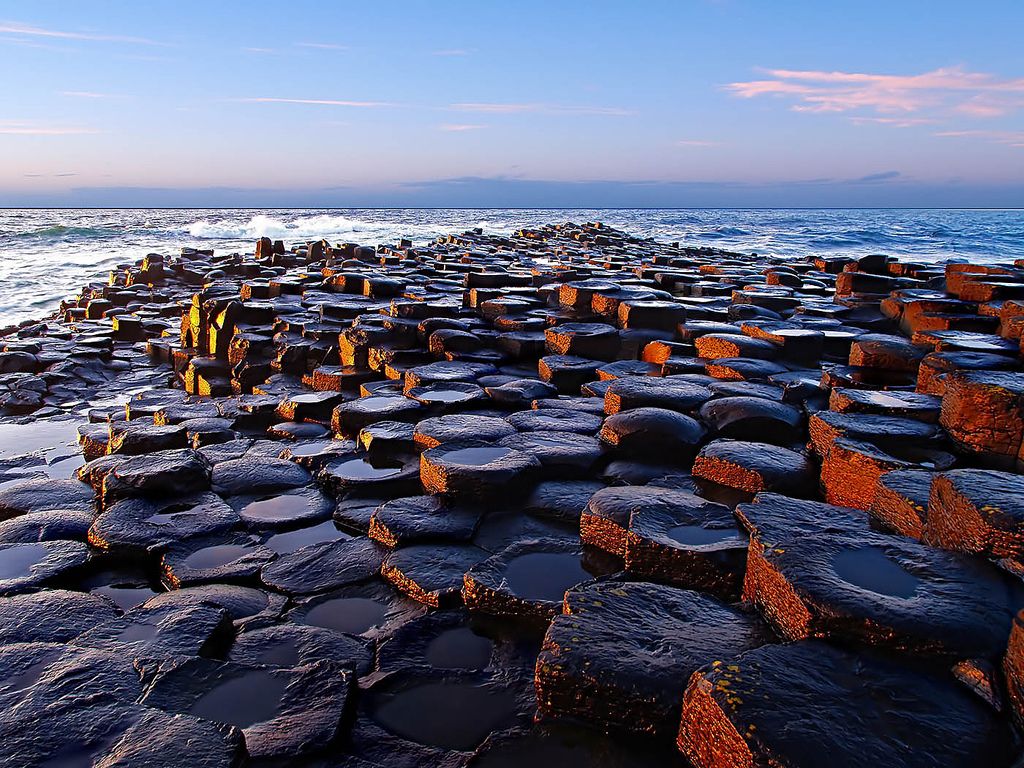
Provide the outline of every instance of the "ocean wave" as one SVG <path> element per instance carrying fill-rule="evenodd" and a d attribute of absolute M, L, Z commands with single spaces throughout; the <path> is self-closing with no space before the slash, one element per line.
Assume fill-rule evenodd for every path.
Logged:
<path fill-rule="evenodd" d="M 65 237 L 78 237 L 91 238 L 117 236 L 124 234 L 124 230 L 119 227 L 95 226 L 80 226 L 57 224 L 22 231 L 8 232 L 1 233 L 9 237 L 18 238 Z"/>

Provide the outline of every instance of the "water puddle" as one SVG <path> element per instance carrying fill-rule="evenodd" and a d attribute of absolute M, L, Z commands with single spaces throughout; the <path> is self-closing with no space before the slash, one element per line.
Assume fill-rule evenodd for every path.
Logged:
<path fill-rule="evenodd" d="M 276 644 L 265 647 L 256 660 L 258 664 L 262 664 L 285 667 L 292 667 L 298 664 L 300 657 L 299 650 L 296 644 L 293 640 L 287 639 Z"/>
<path fill-rule="evenodd" d="M 490 639 L 476 634 L 470 627 L 460 627 L 447 630 L 431 641 L 426 650 L 426 660 L 431 666 L 439 668 L 476 670 L 485 668 L 489 664 L 494 644 Z"/>
<path fill-rule="evenodd" d="M 91 594 L 99 594 L 111 600 L 120 608 L 126 611 L 145 602 L 159 593 L 147 587 L 137 587 L 114 585 L 106 585 L 91 590 Z"/>
<path fill-rule="evenodd" d="M 874 547 L 845 550 L 838 553 L 833 563 L 833 569 L 840 578 L 849 583 L 878 594 L 902 598 L 910 598 L 914 596 L 920 583 L 919 579 L 906 571 L 888 557 L 882 549 Z"/>
<path fill-rule="evenodd" d="M 377 705 L 373 716 L 381 725 L 397 735 L 428 746 L 465 751 L 473 750 L 493 731 L 510 726 L 514 721 L 515 700 L 512 692 L 491 690 L 474 684 L 451 681 L 421 684 L 393 694 Z"/>
<path fill-rule="evenodd" d="M 672 540 L 684 545 L 697 546 L 713 544 L 726 541 L 741 540 L 741 535 L 736 529 L 730 528 L 717 529 L 704 527 L 697 525 L 680 525 L 672 528 L 665 534 Z"/>
<path fill-rule="evenodd" d="M 120 632 L 117 637 L 118 642 L 129 643 L 143 642 L 153 639 L 158 634 L 158 626 L 147 623 L 133 623 Z"/>
<path fill-rule="evenodd" d="M 565 591 L 578 584 L 593 578 L 583 567 L 579 555 L 572 553 L 550 553 L 538 552 L 519 556 L 509 562 L 504 576 L 508 588 L 514 595 L 527 600 L 552 601 L 557 602 L 563 600 Z"/>
<path fill-rule="evenodd" d="M 361 634 L 382 623 L 386 616 L 387 611 L 385 606 L 373 599 L 353 597 L 351 598 L 335 598 L 318 604 L 305 615 L 304 623 L 350 634 Z"/>
<path fill-rule="evenodd" d="M 289 554 L 303 547 L 318 543 L 351 538 L 352 537 L 337 528 L 332 520 L 317 525 L 277 534 L 270 537 L 264 544 L 270 549 L 280 555 Z"/>
<path fill-rule="evenodd" d="M 443 459 L 445 463 L 467 466 L 478 466 L 485 465 L 503 458 L 511 453 L 511 449 L 500 447 L 473 447 L 460 449 L 443 454 Z"/>
<path fill-rule="evenodd" d="M 380 466 L 376 465 L 366 458 L 359 458 L 346 461 L 332 468 L 331 472 L 336 476 L 347 479 L 370 480 L 391 477 L 401 473 L 402 466 L 391 463 L 390 467 L 387 463 L 377 462 Z"/>
<path fill-rule="evenodd" d="M 226 544 L 207 547 L 196 551 L 190 555 L 183 561 L 183 565 L 189 568 L 200 569 L 215 568 L 236 561 L 252 551 L 250 547 L 243 545 Z"/>
<path fill-rule="evenodd" d="M 300 517 L 309 510 L 309 501 L 305 496 L 293 494 L 287 494 L 254 501 L 248 504 L 240 510 L 240 515 L 247 520 L 262 522 L 278 522 L 290 520 Z"/>
<path fill-rule="evenodd" d="M 254 671 L 239 677 L 228 680 L 210 691 L 197 700 L 190 710 L 191 714 L 214 721 L 228 724 L 243 728 L 272 719 L 279 711 L 281 698 L 286 688 L 286 681 L 264 671 Z"/>
<path fill-rule="evenodd" d="M 41 544 L 22 544 L 11 546 L 5 549 L 0 550 L 0 580 L 19 578 L 31 575 L 31 568 L 47 557 L 47 548 Z"/>

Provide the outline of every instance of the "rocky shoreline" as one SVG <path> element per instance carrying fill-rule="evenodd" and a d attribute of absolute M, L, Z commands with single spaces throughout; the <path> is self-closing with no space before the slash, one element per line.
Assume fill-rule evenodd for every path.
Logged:
<path fill-rule="evenodd" d="M 47 320 L 5 330 L 0 344 L 0 564 L 0 757 L 10 766 L 513 766 L 863 766 L 1011 766 L 1018 759 L 1024 715 L 1024 409 L 1024 265 L 915 264 L 884 256 L 778 259 L 637 238 L 597 223 L 567 223 L 497 237 L 474 229 L 421 246 L 258 242 L 252 254 L 222 254 L 188 248 L 120 267 Z"/>

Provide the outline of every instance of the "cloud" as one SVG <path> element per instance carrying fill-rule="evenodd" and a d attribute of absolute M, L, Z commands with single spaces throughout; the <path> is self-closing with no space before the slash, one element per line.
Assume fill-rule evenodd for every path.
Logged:
<path fill-rule="evenodd" d="M 899 128 L 905 128 L 936 123 L 936 119 L 926 118 L 898 117 L 872 117 L 857 116 L 849 118 L 852 123 L 859 125 L 872 124 L 887 125 Z"/>
<path fill-rule="evenodd" d="M 853 180 L 853 183 L 871 183 L 894 180 L 902 176 L 901 172 L 893 170 L 891 171 L 881 172 L 867 175 Z"/>
<path fill-rule="evenodd" d="M 824 114 L 860 111 L 885 115 L 904 115 L 926 112 L 945 114 L 957 113 L 974 117 L 991 117 L 1005 114 L 1024 107 L 1024 78 L 1002 79 L 992 74 L 968 71 L 961 66 L 941 68 L 916 75 L 873 74 L 849 72 L 773 69 L 766 71 L 767 79 L 730 83 L 724 87 L 736 96 L 749 99 L 764 96 L 776 96 L 792 102 L 791 110 Z"/>
<path fill-rule="evenodd" d="M 432 55 L 443 57 L 455 57 L 468 56 L 472 51 L 469 49 L 444 49 L 442 50 L 438 50 L 432 51 Z"/>
<path fill-rule="evenodd" d="M 978 130 L 952 130 L 937 132 L 933 135 L 940 137 L 967 138 L 978 138 L 987 139 L 994 142 L 1014 147 L 1024 147 L 1024 131 Z"/>
<path fill-rule="evenodd" d="M 449 132 L 463 132 L 477 130 L 484 128 L 484 125 L 476 124 L 443 124 L 437 127 L 439 130 Z"/>
<path fill-rule="evenodd" d="M 449 105 L 449 109 L 456 111 L 475 112 L 493 114 L 522 114 L 526 113 L 625 116 L 635 114 L 631 111 L 619 108 L 544 104 L 545 103 L 499 103 L 464 102 Z"/>
<path fill-rule="evenodd" d="M 675 142 L 675 146 L 686 147 L 711 147 L 720 146 L 719 142 L 706 140 L 688 139 L 682 139 Z"/>
<path fill-rule="evenodd" d="M 70 126 L 50 125 L 33 122 L 0 120 L 0 135 L 47 136 L 79 135 L 100 133 L 97 130 L 78 126 Z"/>
<path fill-rule="evenodd" d="M 53 38 L 71 40 L 115 42 L 128 43 L 144 45 L 161 45 L 163 44 L 147 38 L 129 36 L 102 34 L 90 32 L 76 32 L 48 29 L 13 21 L 0 21 L 0 33 L 20 35 L 31 37 Z"/>
<path fill-rule="evenodd" d="M 241 50 L 251 53 L 264 54 L 276 54 L 279 52 L 275 49 L 263 47 L 245 47 Z"/>
<path fill-rule="evenodd" d="M 308 99 L 267 97 L 236 98 L 234 101 L 245 103 L 275 103 L 326 106 L 336 106 L 358 108 L 373 108 L 398 106 L 396 104 L 388 102 L 324 99 Z"/>
<path fill-rule="evenodd" d="M 314 42 L 301 42 L 296 44 L 301 47 L 316 49 L 331 50 L 348 50 L 349 46 L 338 44 Z"/>
<path fill-rule="evenodd" d="M 92 99 L 104 99 L 119 98 L 116 95 L 89 91 L 62 91 L 61 95 L 69 97 Z"/>

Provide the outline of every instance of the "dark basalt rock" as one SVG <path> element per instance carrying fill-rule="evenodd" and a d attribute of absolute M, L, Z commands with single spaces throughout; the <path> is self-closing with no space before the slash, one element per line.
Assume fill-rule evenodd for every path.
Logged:
<path fill-rule="evenodd" d="M 143 694 L 139 678 L 127 654 L 39 643 L 4 646 L 0 650 L 0 678 L 6 682 L 6 691 L 0 693 L 5 705 L 0 713 L 0 760 L 9 765 L 93 765 L 93 759 L 101 757 L 145 710 L 133 703 Z"/>
<path fill-rule="evenodd" d="M 737 333 L 728 334 L 716 333 L 707 333 L 698 337 L 693 341 L 699 357 L 709 360 L 716 360 L 722 358 L 737 358 L 771 360 L 778 355 L 779 347 L 763 339 L 756 339 Z"/>
<path fill-rule="evenodd" d="M 486 363 L 455 361 L 440 361 L 410 368 L 405 371 L 403 378 L 405 392 L 417 387 L 438 383 L 465 382 L 471 383 L 483 376 L 494 374 L 497 370 L 494 365 Z"/>
<path fill-rule="evenodd" d="M 323 660 L 295 668 L 251 667 L 235 663 L 194 658 L 164 662 L 143 671 L 150 679 L 141 703 L 167 711 L 187 714 L 240 728 L 244 735 L 246 751 L 254 758 L 292 758 L 324 749 L 344 734 L 343 721 L 351 706 L 354 678 L 351 668 L 335 662 Z"/>
<path fill-rule="evenodd" d="M 536 666 L 537 705 L 541 715 L 578 717 L 604 727 L 613 727 L 647 734 L 672 735 L 678 731 L 682 694 L 688 679 L 697 669 L 719 659 L 731 657 L 769 642 L 769 634 L 758 620 L 695 592 L 642 582 L 594 582 L 569 591 L 565 598 L 565 613 L 554 618 L 547 631 Z"/>
<path fill-rule="evenodd" d="M 469 544 L 422 544 L 410 546 L 394 551 L 385 558 L 381 571 L 382 576 L 402 592 L 422 603 L 437 608 L 447 608 L 461 604 L 464 574 L 475 565 L 490 555 L 485 551 Z"/>
<path fill-rule="evenodd" d="M 8 486 L 0 490 L 0 520 L 35 512 L 73 509 L 93 511 L 93 493 L 89 486 L 77 480 L 61 480 L 44 479 L 40 480 L 28 480 Z"/>
<path fill-rule="evenodd" d="M 630 519 L 634 512 L 642 509 L 662 510 L 670 513 L 681 503 L 687 506 L 690 502 L 690 494 L 675 489 L 645 486 L 620 486 L 601 489 L 592 495 L 581 515 L 579 524 L 580 540 L 586 544 L 624 558 L 626 554 L 627 537 Z"/>
<path fill-rule="evenodd" d="M 543 623 L 562 610 L 562 601 L 567 590 L 594 577 L 584 569 L 581 547 L 576 543 L 547 540 L 534 540 L 515 544 L 479 563 L 466 572 L 464 581 L 463 600 L 468 608 L 495 616 L 522 620 L 529 623 Z"/>
<path fill-rule="evenodd" d="M 129 654 L 134 658 L 167 658 L 177 656 L 211 656 L 225 653 L 234 637 L 234 628 L 230 617 L 226 611 L 209 603 L 191 606 L 176 607 L 172 605 L 153 607 L 138 607 L 127 612 L 122 616 L 109 620 L 78 636 L 73 642 L 80 647 L 102 649 L 112 653 Z"/>
<path fill-rule="evenodd" d="M 525 452 L 497 445 L 474 441 L 445 443 L 425 451 L 420 455 L 420 479 L 426 493 L 448 495 L 459 498 L 482 499 L 502 493 L 507 494 L 514 493 L 536 478 L 541 465 L 537 458 Z"/>
<path fill-rule="evenodd" d="M 220 607 L 227 611 L 237 626 L 253 621 L 275 620 L 283 611 L 287 600 L 282 596 L 256 588 L 239 585 L 221 584 L 207 584 L 173 590 L 160 594 L 146 601 L 142 606 L 148 608 L 158 608 L 169 606 L 180 608 L 207 603 Z"/>
<path fill-rule="evenodd" d="M 960 371 L 947 375 L 945 392 L 941 400 L 941 415 L 938 420 L 959 449 L 998 469 L 1017 469 L 1024 433 L 1024 373 L 1003 371 Z"/>
<path fill-rule="evenodd" d="M 185 715 L 170 715 L 161 711 L 138 707 L 142 714 L 134 724 L 125 731 L 108 752 L 93 763 L 96 768 L 127 768 L 144 765 L 148 768 L 175 768 L 186 764 L 194 768 L 231 768 L 239 763 L 245 755 L 244 741 L 240 730 Z"/>
<path fill-rule="evenodd" d="M 569 523 L 578 526 L 579 520 L 591 498 L 594 494 L 605 487 L 602 482 L 587 480 L 570 481 L 560 480 L 549 480 L 538 484 L 524 502 L 523 511 L 529 514 Z"/>
<path fill-rule="evenodd" d="M 108 454 L 137 455 L 188 447 L 188 437 L 186 428 L 180 425 L 174 426 L 159 426 L 152 424 L 142 424 L 135 422 L 110 425 L 110 436 L 107 450 Z"/>
<path fill-rule="evenodd" d="M 380 570 L 386 551 L 380 544 L 365 537 L 357 537 L 313 544 L 299 549 L 262 567 L 260 577 L 264 584 L 277 591 L 292 595 L 301 595 L 317 593 L 365 581 L 375 576 Z"/>
<path fill-rule="evenodd" d="M 934 476 L 930 491 L 925 538 L 926 543 L 952 550 L 981 554 L 991 557 L 1024 561 L 1024 478 L 1016 474 L 987 470 L 964 469 L 943 472 Z"/>
<path fill-rule="evenodd" d="M 1015 616 L 1011 629 L 1007 648 L 1002 666 L 1011 712 L 1018 727 L 1024 726 L 1024 609 Z"/>
<path fill-rule="evenodd" d="M 483 388 L 476 384 L 457 382 L 452 382 L 412 388 L 406 393 L 407 397 L 412 398 L 424 406 L 445 411 L 455 411 L 481 405 L 486 402 L 487 396 Z"/>
<path fill-rule="evenodd" d="M 618 379 L 609 386 L 604 395 L 604 412 L 610 415 L 637 408 L 658 408 L 685 413 L 690 413 L 712 398 L 711 390 L 697 383 L 674 376 L 660 377 L 640 376 Z"/>
<path fill-rule="evenodd" d="M 758 397 L 739 396 L 718 398 L 707 402 L 700 408 L 700 418 L 716 437 L 743 440 L 760 440 L 780 445 L 789 445 L 800 441 L 804 432 L 804 417 L 801 411 L 792 406 Z"/>
<path fill-rule="evenodd" d="M 65 643 L 97 625 L 114 618 L 117 614 L 116 606 L 109 600 L 98 595 L 55 589 L 28 594 L 9 596 L 0 601 L 0 645 L 9 645 L 19 643 Z"/>
<path fill-rule="evenodd" d="M 225 532 L 239 523 L 239 515 L 213 493 L 199 493 L 179 497 L 173 496 L 162 498 L 131 498 L 113 504 L 98 515 L 88 531 L 89 544 L 104 550 L 123 553 L 155 553 L 181 540 Z"/>
<path fill-rule="evenodd" d="M 675 748 L 645 737 L 629 738 L 628 734 L 618 732 L 612 735 L 564 721 L 551 721 L 538 724 L 529 729 L 513 729 L 492 735 L 477 749 L 467 765 L 473 768 L 518 768 L 523 765 L 556 766 L 563 768 L 644 768 L 655 765 L 665 768 L 684 768 L 688 764 Z"/>
<path fill-rule="evenodd" d="M 1009 753 L 1006 735 L 985 705 L 946 676 L 915 670 L 905 664 L 872 655 L 839 650 L 820 642 L 811 641 L 786 645 L 770 645 L 712 664 L 695 674 L 686 690 L 677 746 L 699 768 L 766 765 L 795 766 L 821 765 L 824 759 L 831 766 L 896 765 L 909 767 L 1007 765 Z M 899 717 L 894 717 L 893 702 L 898 702 Z"/>
<path fill-rule="evenodd" d="M 484 507 L 470 504 L 458 504 L 439 496 L 417 496 L 392 500 L 378 507 L 374 512 L 369 524 L 369 536 L 391 548 L 429 541 L 466 542 L 472 538 L 484 513 Z"/>
<path fill-rule="evenodd" d="M 496 386 L 489 386 L 484 389 L 493 403 L 500 407 L 509 408 L 528 408 L 533 400 L 558 396 L 559 391 L 555 386 L 535 379 L 522 379 L 512 381 Z"/>
<path fill-rule="evenodd" d="M 376 728 L 414 743 L 440 750 L 472 751 L 492 732 L 499 732 L 528 721 L 528 688 L 520 681 L 510 677 L 454 670 L 437 671 L 419 670 L 402 671 L 380 677 L 366 692 L 366 711 Z M 433 764 L 444 765 L 443 759 Z"/>
<path fill-rule="evenodd" d="M 857 441 L 871 442 L 883 449 L 907 444 L 938 447 L 942 444 L 943 434 L 940 426 L 912 419 L 864 413 L 841 413 L 829 410 L 821 410 L 809 416 L 810 447 L 820 456 L 826 456 L 832 442 L 839 437 L 847 437 Z"/>
<path fill-rule="evenodd" d="M 849 358 L 849 365 L 854 366 L 885 369 L 891 371 L 895 370 L 916 371 L 926 351 L 907 340 L 903 337 L 884 334 L 865 334 L 852 341 Z"/>
<path fill-rule="evenodd" d="M 335 503 L 316 488 L 306 488 L 299 490 L 266 497 L 259 496 L 251 500 L 237 500 L 235 504 L 242 522 L 255 529 L 288 529 L 316 522 L 321 522 L 331 517 Z"/>
<path fill-rule="evenodd" d="M 198 492 L 208 490 L 211 482 L 211 468 L 196 451 L 186 450 L 166 451 L 131 457 L 114 463 L 102 479 L 101 499 L 104 509 L 120 499 L 144 496 L 149 497 Z M 256 474 L 250 462 L 250 473 Z M 222 462 L 218 467 L 232 462 Z"/>
<path fill-rule="evenodd" d="M 264 543 L 268 548 L 280 555 L 287 555 L 309 545 L 325 542 L 351 538 L 349 534 L 339 528 L 332 518 L 325 521 L 300 528 L 276 533 L 268 537 Z"/>
<path fill-rule="evenodd" d="M 693 418 L 666 409 L 644 407 L 621 412 L 606 418 L 600 433 L 600 439 L 620 453 L 633 457 L 649 457 L 685 466 L 689 465 L 705 435 L 705 428 Z"/>
<path fill-rule="evenodd" d="M 422 605 L 399 593 L 383 581 L 375 580 L 363 584 L 346 587 L 301 601 L 287 614 L 290 621 L 349 635 L 371 638 L 386 636 L 405 623 L 422 614 L 425 610 Z"/>
<path fill-rule="evenodd" d="M 705 365 L 705 370 L 707 374 L 717 379 L 729 381 L 764 381 L 773 376 L 789 371 L 784 365 L 767 360 L 742 357 L 725 357 L 707 361 Z"/>
<path fill-rule="evenodd" d="M 619 332 L 613 327 L 599 323 L 565 323 L 545 330 L 546 344 L 548 351 L 554 355 L 565 355 L 607 361 L 615 360 L 620 348 Z"/>
<path fill-rule="evenodd" d="M 919 539 L 923 538 L 927 522 L 930 492 L 934 475 L 932 472 L 916 470 L 898 470 L 888 472 L 879 477 L 871 505 L 868 510 L 873 520 L 877 521 L 884 528 L 908 537 Z"/>
<path fill-rule="evenodd" d="M 573 409 L 552 407 L 533 410 L 525 410 L 514 413 L 509 416 L 508 421 L 513 427 L 521 432 L 569 432 L 584 435 L 593 435 L 600 429 L 602 421 L 600 416 L 579 411 Z"/>
<path fill-rule="evenodd" d="M 329 660 L 351 666 L 359 676 L 370 672 L 373 664 L 373 653 L 372 644 L 365 640 L 319 627 L 290 623 L 272 625 L 243 632 L 237 636 L 228 656 L 229 661 L 249 666 L 275 666 L 289 668 L 308 665 L 320 660 Z"/>
<path fill-rule="evenodd" d="M 707 501 L 684 491 L 669 492 L 665 490 L 647 503 L 633 509 L 629 517 L 625 548 L 625 571 L 634 577 L 714 594 L 725 599 L 737 599 L 740 593 L 746 563 L 747 539 L 737 526 L 730 508 Z"/>
<path fill-rule="evenodd" d="M 493 623 L 485 617 L 473 616 L 463 608 L 430 612 L 402 626 L 394 634 L 382 641 L 378 649 L 378 670 L 387 673 L 401 669 L 429 667 L 440 670 L 448 669 L 477 671 L 512 664 L 528 669 L 534 662 L 533 655 L 520 653 L 515 642 L 496 635 Z"/>
<path fill-rule="evenodd" d="M 85 541 L 93 518 L 92 512 L 87 510 L 51 510 L 20 515 L 0 523 L 0 543 L 28 543 L 53 540 L 68 540 Z"/>
<path fill-rule="evenodd" d="M 863 413 L 910 418 L 929 423 L 935 423 L 939 420 L 940 398 L 913 392 L 893 391 L 876 391 L 857 389 L 833 388 L 830 398 L 829 409 L 843 413 Z"/>
<path fill-rule="evenodd" d="M 332 428 L 336 434 L 352 437 L 358 435 L 361 430 L 381 421 L 416 421 L 424 412 L 424 405 L 415 399 L 399 395 L 376 395 L 368 397 L 363 397 L 341 404 L 334 409 L 332 420 Z"/>
<path fill-rule="evenodd" d="M 445 443 L 468 440 L 495 441 L 516 433 L 516 428 L 504 419 L 495 417 L 472 414 L 454 414 L 422 420 L 415 425 L 414 442 L 421 450 L 432 448 Z"/>
<path fill-rule="evenodd" d="M 416 460 L 403 457 L 390 458 L 367 454 L 362 456 L 347 457 L 327 465 L 317 475 L 318 482 L 337 498 L 349 496 L 367 496 L 374 497 L 402 495 L 416 492 L 419 488 L 419 468 Z"/>
<path fill-rule="evenodd" d="M 878 534 L 869 530 L 867 516 L 849 509 L 766 494 L 758 497 L 758 503 L 739 505 L 735 513 L 751 538 L 743 596 L 755 604 L 780 634 L 792 640 L 814 637 L 834 637 L 957 659 L 998 657 L 1002 652 L 1013 615 L 1024 595 L 1008 576 L 986 561 L 937 550 L 909 539 Z"/>
<path fill-rule="evenodd" d="M 284 459 L 268 458 L 257 460 L 243 458 L 221 462 L 213 466 L 212 479 L 213 490 L 225 495 L 257 494 L 286 490 L 310 484 L 312 477 L 306 469 L 293 462 Z"/>
<path fill-rule="evenodd" d="M 160 563 L 163 581 L 176 590 L 186 586 L 206 583 L 255 581 L 262 567 L 276 558 L 276 553 L 261 545 L 258 539 L 240 534 L 190 539 L 172 544 L 163 552 Z"/>
<path fill-rule="evenodd" d="M 493 554 L 499 553 L 509 546 L 524 540 L 540 539 L 562 541 L 575 544 L 579 543 L 578 525 L 553 519 L 526 515 L 518 502 L 491 512 L 486 515 L 473 538 L 473 544 Z"/>
<path fill-rule="evenodd" d="M 763 443 L 723 439 L 713 441 L 701 449 L 694 462 L 692 473 L 695 478 L 703 478 L 722 485 L 752 493 L 771 491 L 807 497 L 813 493 L 817 478 L 816 468 L 804 455 L 788 449 Z"/>
<path fill-rule="evenodd" d="M 604 453 L 600 442 L 595 438 L 571 432 L 539 431 L 516 435 L 502 439 L 497 445 L 516 450 L 535 457 L 541 464 L 542 474 L 565 479 L 589 476 L 593 468 L 602 458 Z"/>
<path fill-rule="evenodd" d="M 905 444 L 891 444 L 885 451 L 871 443 L 856 441 L 843 436 L 832 441 L 822 463 L 821 482 L 825 492 L 825 500 L 834 504 L 867 510 L 873 503 L 880 480 L 886 473 L 894 471 L 925 470 L 931 471 L 948 469 L 956 463 L 956 457 L 942 451 Z"/>
<path fill-rule="evenodd" d="M 83 543 L 74 541 L 53 540 L 44 542 L 0 544 L 0 596 L 6 596 L 35 590 L 80 570 L 91 559 L 88 547 Z"/>
<path fill-rule="evenodd" d="M 918 370 L 916 391 L 941 397 L 945 394 L 946 374 L 962 370 L 978 370 L 982 371 L 1003 370 L 1012 370 L 1015 366 L 1015 359 L 1003 355 L 980 352 L 933 352 L 924 357 Z"/>
<path fill-rule="evenodd" d="M 568 395 L 578 395 L 582 386 L 597 377 L 597 371 L 602 363 L 593 359 L 571 355 L 550 355 L 541 358 L 538 363 L 538 372 L 542 379 L 558 389 L 560 393 Z"/>

